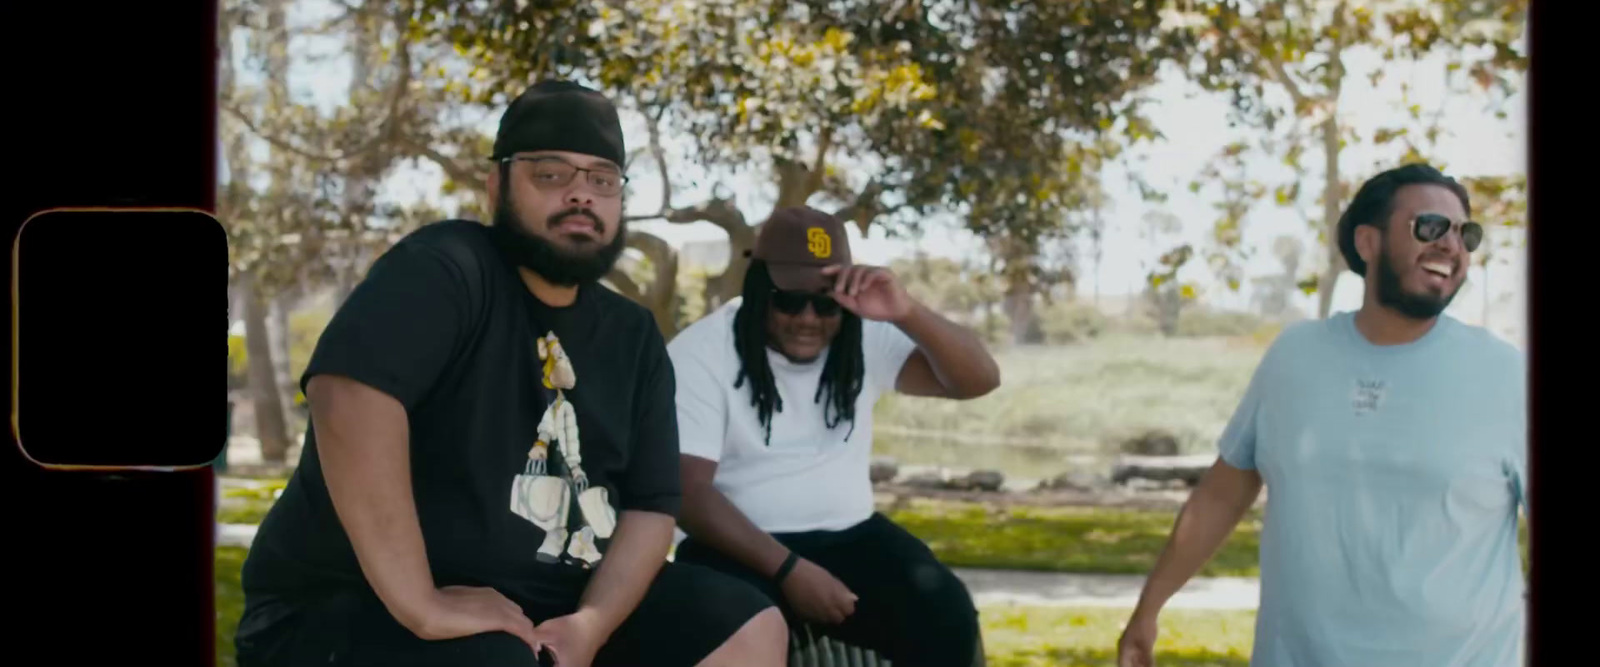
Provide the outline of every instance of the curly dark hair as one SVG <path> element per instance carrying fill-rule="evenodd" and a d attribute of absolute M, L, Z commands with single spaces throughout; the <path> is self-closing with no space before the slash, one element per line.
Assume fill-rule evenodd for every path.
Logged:
<path fill-rule="evenodd" d="M 1365 277 L 1367 266 L 1357 251 L 1354 237 L 1356 228 L 1361 225 L 1370 225 L 1386 231 L 1389 218 L 1393 214 L 1394 197 L 1401 188 L 1410 185 L 1437 185 L 1448 189 L 1459 198 L 1469 217 L 1471 210 L 1468 192 L 1459 182 L 1427 164 L 1415 163 L 1391 169 L 1374 176 L 1362 185 L 1339 220 L 1337 228 L 1339 249 L 1350 269 L 1358 275 Z"/>

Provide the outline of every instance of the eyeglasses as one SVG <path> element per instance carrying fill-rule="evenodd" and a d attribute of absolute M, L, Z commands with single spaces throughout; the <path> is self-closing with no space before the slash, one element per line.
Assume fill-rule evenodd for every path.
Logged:
<path fill-rule="evenodd" d="M 1448 217 L 1440 214 L 1424 213 L 1416 217 L 1412 222 L 1412 230 L 1414 238 L 1423 243 L 1432 243 L 1441 239 L 1455 227 L 1455 223 Z M 1482 241 L 1484 233 L 1483 226 L 1476 222 L 1466 221 L 1460 224 L 1460 232 L 1464 247 L 1469 253 L 1475 251 Z"/>
<path fill-rule="evenodd" d="M 786 315 L 797 315 L 801 313 L 809 302 L 814 313 L 819 317 L 826 317 L 837 315 L 841 309 L 839 303 L 829 296 L 777 290 L 773 290 L 771 300 L 773 307 Z"/>
<path fill-rule="evenodd" d="M 597 194 L 607 197 L 619 195 L 629 178 L 611 170 L 582 168 L 555 157 L 510 157 L 502 160 L 506 162 L 515 161 L 530 162 L 533 166 L 532 179 L 536 187 L 546 191 L 567 187 L 578 173 L 584 173 L 588 184 Z"/>

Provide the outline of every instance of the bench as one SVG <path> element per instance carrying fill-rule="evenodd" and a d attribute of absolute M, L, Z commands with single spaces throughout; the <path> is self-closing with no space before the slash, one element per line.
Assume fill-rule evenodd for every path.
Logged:
<path fill-rule="evenodd" d="M 824 635 L 808 624 L 803 624 L 798 627 L 792 627 L 790 633 L 790 646 L 789 667 L 890 667 L 892 662 L 871 650 L 849 644 Z M 985 662 L 981 637 L 972 663 L 973 667 L 985 667 Z"/>

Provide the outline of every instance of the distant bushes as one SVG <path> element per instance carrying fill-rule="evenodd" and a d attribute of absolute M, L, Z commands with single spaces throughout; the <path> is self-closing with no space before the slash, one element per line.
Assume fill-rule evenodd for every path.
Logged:
<path fill-rule="evenodd" d="M 1046 344 L 1070 344 L 1088 341 L 1110 334 L 1145 336 L 1160 335 L 1159 325 L 1153 317 L 1143 313 L 1123 315 L 1109 314 L 1091 304 L 1079 302 L 1054 303 L 1039 310 L 1039 320 Z M 1175 336 L 1187 338 L 1226 337 L 1252 337 L 1268 343 L 1275 337 L 1281 325 L 1249 313 L 1193 308 L 1184 310 L 1180 316 Z"/>
<path fill-rule="evenodd" d="M 1182 313 L 1178 322 L 1177 337 L 1234 337 L 1251 335 L 1263 326 L 1265 322 L 1263 318 L 1249 313 L 1222 311 L 1198 308 L 1191 308 Z"/>
<path fill-rule="evenodd" d="M 1095 306 L 1082 303 L 1055 303 L 1040 310 L 1039 315 L 1040 327 L 1047 343 L 1058 344 L 1067 344 L 1086 341 L 1098 337 L 1107 331 L 1111 325 L 1110 319 Z"/>

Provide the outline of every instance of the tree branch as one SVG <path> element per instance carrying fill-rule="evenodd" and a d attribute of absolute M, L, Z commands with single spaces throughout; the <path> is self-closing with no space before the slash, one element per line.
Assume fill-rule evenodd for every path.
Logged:
<path fill-rule="evenodd" d="M 648 136 L 648 150 L 656 162 L 661 182 L 662 199 L 659 211 L 649 214 L 626 216 L 624 221 L 670 218 L 672 213 L 672 187 L 664 152 L 660 139 L 659 122 L 665 107 L 658 107 L 654 115 L 646 114 L 646 125 Z"/>
<path fill-rule="evenodd" d="M 1273 57 L 1253 56 L 1256 66 L 1266 78 L 1278 81 L 1288 92 L 1296 109 L 1309 108 L 1312 101 L 1303 91 L 1284 66 L 1282 62 Z M 1249 50 L 1259 55 L 1265 50 L 1265 38 L 1240 25 L 1238 31 L 1240 41 L 1245 43 Z"/>
<path fill-rule="evenodd" d="M 410 52 L 411 40 L 405 27 L 406 16 L 398 12 L 393 16 L 400 36 L 396 44 L 397 61 L 396 68 L 398 73 L 388 92 L 388 101 L 386 113 L 364 142 L 354 148 L 336 153 L 319 153 L 296 145 L 287 139 L 265 130 L 246 113 L 230 100 L 222 104 L 221 108 L 240 122 L 252 133 L 266 141 L 272 146 L 308 160 L 339 163 L 369 154 L 395 141 L 398 133 L 398 121 L 402 114 L 402 108 L 413 77 Z"/>
<path fill-rule="evenodd" d="M 487 192 L 487 179 L 479 172 L 464 165 L 460 159 L 447 156 L 436 149 L 408 137 L 400 140 L 401 145 L 411 153 L 425 158 L 435 163 L 453 180 L 470 186 L 480 192 Z"/>
<path fill-rule="evenodd" d="M 815 156 L 809 172 L 805 186 L 806 192 L 813 193 L 821 189 L 826 171 L 826 156 L 831 147 L 833 131 L 833 125 L 825 125 L 819 135 Z"/>
<path fill-rule="evenodd" d="M 642 302 L 643 296 L 637 284 L 621 269 L 614 268 L 605 276 L 605 280 L 613 286 L 619 294 L 633 301 Z"/>
<path fill-rule="evenodd" d="M 677 224 L 685 224 L 703 221 L 713 223 L 731 235 L 739 233 L 735 230 L 749 231 L 749 228 L 741 211 L 735 206 L 730 198 L 714 198 L 698 205 L 674 209 L 662 216 L 666 221 Z"/>
<path fill-rule="evenodd" d="M 888 208 L 884 207 L 879 198 L 883 191 L 883 186 L 878 180 L 872 180 L 858 193 L 852 202 L 837 210 L 834 215 L 841 220 L 854 221 L 862 234 L 866 235 L 871 223 L 876 217 L 903 208 L 903 204 Z"/>

